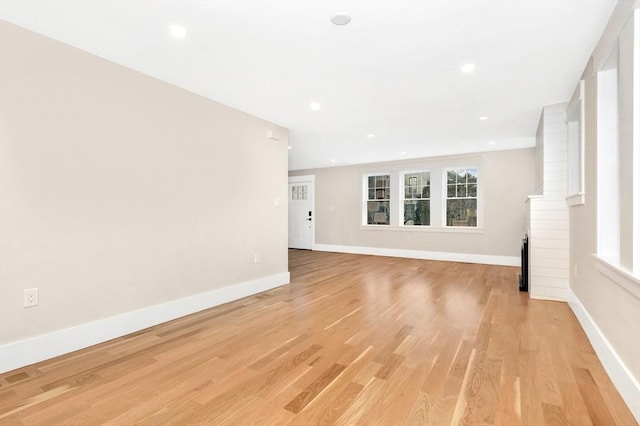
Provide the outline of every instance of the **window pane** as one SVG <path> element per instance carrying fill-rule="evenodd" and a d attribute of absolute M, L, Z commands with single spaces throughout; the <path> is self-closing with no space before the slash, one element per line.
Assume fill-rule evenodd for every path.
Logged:
<path fill-rule="evenodd" d="M 368 190 L 367 195 L 369 200 L 380 200 L 389 199 L 390 191 L 389 183 L 390 183 L 390 175 L 381 175 L 379 176 L 372 176 L 368 177 Z"/>
<path fill-rule="evenodd" d="M 366 218 L 366 224 L 390 225 L 389 217 L 390 213 L 389 203 L 390 197 L 390 175 L 376 175 L 374 176 L 368 176 L 366 182 L 368 187 L 366 193 L 367 197 L 366 206 L 367 213 Z"/>
<path fill-rule="evenodd" d="M 430 200 L 419 200 L 417 201 L 405 201 L 404 206 L 404 225 L 411 226 L 426 226 L 430 225 Z"/>
<path fill-rule="evenodd" d="M 423 198 L 430 198 L 430 187 L 428 186 L 423 188 Z"/>
<path fill-rule="evenodd" d="M 429 198 L 430 172 L 420 172 L 418 173 L 408 173 L 404 175 L 404 200 L 412 200 Z"/>
<path fill-rule="evenodd" d="M 477 226 L 477 199 L 449 199 L 447 202 L 447 226 L 462 226 L 473 227 Z"/>
<path fill-rule="evenodd" d="M 405 176 L 405 186 L 413 186 L 417 185 L 418 181 L 416 174 L 408 174 L 406 175 Z"/>
<path fill-rule="evenodd" d="M 446 212 L 446 226 L 462 226 L 473 227 L 477 226 L 477 169 L 471 169 L 447 170 L 447 177 L 448 182 L 447 189 Z"/>
<path fill-rule="evenodd" d="M 389 201 L 368 201 L 367 204 L 367 224 L 376 224 L 389 225 Z"/>

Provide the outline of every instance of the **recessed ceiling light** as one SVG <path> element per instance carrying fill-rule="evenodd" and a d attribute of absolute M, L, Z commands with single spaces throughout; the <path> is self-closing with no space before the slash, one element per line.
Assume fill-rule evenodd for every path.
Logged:
<path fill-rule="evenodd" d="M 288 150 L 291 150 L 292 148 L 292 146 L 288 146 Z"/>
<path fill-rule="evenodd" d="M 461 71 L 464 73 L 469 73 L 473 72 L 475 68 L 475 64 L 471 63 L 467 63 L 469 64 L 466 64 L 461 67 Z"/>
<path fill-rule="evenodd" d="M 486 116 L 482 116 L 478 118 L 481 120 L 483 120 L 483 121 L 488 119 L 488 117 Z"/>
<path fill-rule="evenodd" d="M 402 155 L 406 155 L 406 152 L 402 151 L 404 152 L 399 153 Z"/>
<path fill-rule="evenodd" d="M 176 38 L 184 38 L 186 35 L 186 28 L 180 25 L 176 24 L 173 24 L 169 25 L 169 30 L 172 36 Z"/>
<path fill-rule="evenodd" d="M 331 16 L 331 22 L 335 25 L 341 26 L 344 25 L 348 24 L 351 20 L 351 16 L 346 13 L 337 13 Z"/>
<path fill-rule="evenodd" d="M 320 109 L 320 104 L 317 102 L 312 102 L 309 104 L 309 108 L 313 111 L 316 111 Z"/>
<path fill-rule="evenodd" d="M 489 141 L 488 144 L 491 145 L 495 145 L 495 141 Z"/>
<path fill-rule="evenodd" d="M 375 134 L 371 133 L 369 133 L 368 135 L 367 133 L 367 138 L 371 139 L 375 138 Z"/>
<path fill-rule="evenodd" d="M 330 163 L 334 163 L 337 161 L 334 159 L 329 160 L 332 162 Z"/>

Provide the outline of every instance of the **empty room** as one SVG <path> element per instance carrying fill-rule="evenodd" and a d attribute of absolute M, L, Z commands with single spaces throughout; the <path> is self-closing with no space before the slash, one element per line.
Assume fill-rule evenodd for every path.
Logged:
<path fill-rule="evenodd" d="M 0 0 L 0 425 L 332 425 L 638 425 L 640 421 L 640 0 L 462 0 L 294 1 L 276 0 L 134 1 Z"/>

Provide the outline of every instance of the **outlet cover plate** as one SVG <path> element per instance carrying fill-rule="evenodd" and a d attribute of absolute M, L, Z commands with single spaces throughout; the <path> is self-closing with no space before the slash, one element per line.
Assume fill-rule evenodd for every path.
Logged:
<path fill-rule="evenodd" d="M 25 289 L 24 292 L 24 302 L 23 306 L 28 307 L 37 306 L 39 302 L 38 292 L 38 288 L 34 288 L 30 289 Z"/>

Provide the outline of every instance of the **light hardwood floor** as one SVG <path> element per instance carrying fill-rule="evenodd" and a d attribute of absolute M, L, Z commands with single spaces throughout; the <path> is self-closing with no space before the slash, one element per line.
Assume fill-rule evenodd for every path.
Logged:
<path fill-rule="evenodd" d="M 518 268 L 291 250 L 290 257 L 291 284 L 45 362 L 0 375 L 0 425 L 23 424 L 215 424 L 266 425 L 273 424 L 394 424 L 599 425 L 637 425 L 607 376 L 573 314 L 565 303 L 533 301 L 517 290 Z"/>

